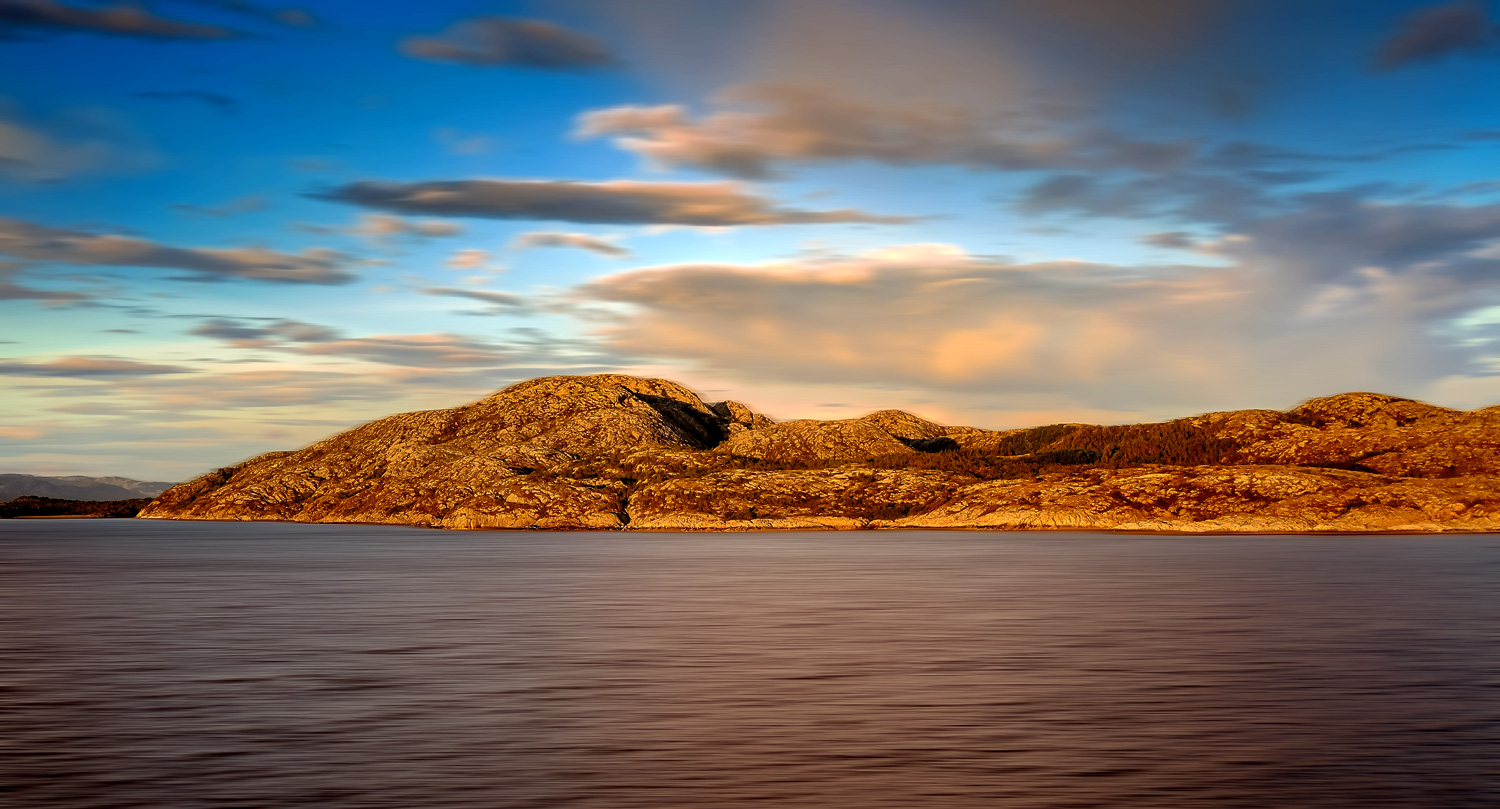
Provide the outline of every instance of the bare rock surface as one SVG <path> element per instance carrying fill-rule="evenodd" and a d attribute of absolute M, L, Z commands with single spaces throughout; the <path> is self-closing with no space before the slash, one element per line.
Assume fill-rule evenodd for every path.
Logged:
<path fill-rule="evenodd" d="M 1465 413 L 1380 394 L 1354 393 L 1311 400 L 1287 412 L 1256 410 L 1215 413 L 1158 424 L 1103 427 L 1070 423 L 1006 432 L 944 426 L 902 411 L 884 410 L 851 420 L 775 422 L 738 402 L 707 403 L 676 382 L 617 375 L 532 379 L 462 407 L 395 415 L 360 426 L 300 450 L 264 454 L 172 488 L 141 512 L 149 518 L 384 523 L 453 528 L 719 530 L 911 528 L 1072 529 L 1235 533 L 1500 530 L 1500 406 Z"/>
<path fill-rule="evenodd" d="M 908 413 L 895 410 L 883 410 L 855 419 L 823 421 L 797 420 L 765 425 L 756 429 L 737 432 L 719 447 L 719 451 L 731 455 L 783 462 L 838 461 L 858 461 L 875 456 L 905 453 L 942 439 L 946 428 Z"/>

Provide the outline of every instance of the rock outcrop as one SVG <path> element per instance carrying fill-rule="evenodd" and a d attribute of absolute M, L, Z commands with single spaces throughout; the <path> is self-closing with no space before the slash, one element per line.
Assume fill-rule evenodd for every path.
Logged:
<path fill-rule="evenodd" d="M 881 411 L 853 420 L 775 422 L 737 402 L 708 403 L 673 382 L 614 375 L 534 379 L 462 407 L 397 415 L 375 421 L 296 451 L 264 454 L 167 490 L 140 514 L 147 518 L 385 523 L 454 528 L 713 530 L 903 528 L 1092 529 L 1183 532 L 1500 531 L 1500 407 L 1463 413 L 1390 396 L 1356 393 L 1311 400 L 1289 411 L 1233 411 L 1156 424 L 1103 427 L 1064 424 L 1009 432 L 943 426 L 901 411 Z"/>

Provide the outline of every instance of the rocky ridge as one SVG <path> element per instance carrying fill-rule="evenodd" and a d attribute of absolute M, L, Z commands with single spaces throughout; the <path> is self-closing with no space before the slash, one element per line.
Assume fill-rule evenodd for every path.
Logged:
<path fill-rule="evenodd" d="M 1057 425 L 1008 432 L 945 426 L 899 411 L 885 410 L 852 420 L 775 422 L 738 402 L 705 403 L 690 390 L 669 381 L 616 375 L 532 379 L 460 408 L 392 415 L 292 452 L 268 453 L 171 488 L 140 513 L 147 518 L 380 523 L 462 528 L 717 530 L 911 528 L 1077 529 L 1197 532 L 1500 531 L 1500 406 L 1465 413 L 1380 394 L 1354 393 L 1311 400 L 1289 411 L 1231 411 L 1156 424 L 1119 426 Z"/>

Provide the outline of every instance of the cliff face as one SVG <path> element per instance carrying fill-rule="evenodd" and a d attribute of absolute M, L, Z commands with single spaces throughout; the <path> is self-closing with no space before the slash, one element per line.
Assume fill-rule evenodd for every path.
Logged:
<path fill-rule="evenodd" d="M 900 411 L 881 411 L 854 420 L 774 422 L 737 402 L 706 403 L 675 382 L 615 375 L 533 379 L 463 407 L 389 416 L 296 451 L 265 454 L 167 490 L 140 514 L 149 518 L 389 523 L 454 528 L 743 530 L 785 528 L 1046 528 L 1247 532 L 1500 530 L 1500 407 L 1470 412 L 1453 411 L 1395 397 L 1358 393 L 1312 400 L 1293 410 L 1215 413 L 1161 424 L 1108 427 L 1056 425 L 1028 430 L 992 431 L 939 425 Z"/>

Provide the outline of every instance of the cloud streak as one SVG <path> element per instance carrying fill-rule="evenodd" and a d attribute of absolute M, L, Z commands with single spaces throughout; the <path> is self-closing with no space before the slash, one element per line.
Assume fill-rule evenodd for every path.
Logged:
<path fill-rule="evenodd" d="M 179 270 L 191 273 L 193 280 L 222 280 L 231 278 L 277 283 L 326 285 L 346 284 L 358 279 L 347 268 L 349 258 L 333 250 L 311 249 L 299 254 L 288 254 L 260 248 L 209 249 L 176 247 L 137 238 L 50 227 L 15 219 L 0 218 L 0 254 L 30 261 L 81 266 L 111 266 Z"/>
<path fill-rule="evenodd" d="M 27 377 L 52 377 L 86 379 L 104 379 L 186 373 L 188 369 L 179 366 L 145 363 L 110 357 L 84 356 L 70 356 L 55 360 L 43 362 L 31 362 L 0 359 L 0 375 Z"/>
<path fill-rule="evenodd" d="M 264 325 L 257 325 L 255 321 L 230 318 L 212 318 L 189 330 L 191 335 L 222 340 L 233 347 L 242 348 L 264 348 L 286 344 L 330 342 L 342 338 L 340 331 L 325 326 L 293 320 L 279 319 Z"/>
<path fill-rule="evenodd" d="M 1008 127 L 981 118 L 960 107 L 926 103 L 898 105 L 865 103 L 815 86 L 784 84 L 741 85 L 718 95 L 718 110 L 695 120 L 682 105 L 625 106 L 587 112 L 577 121 L 576 134 L 582 138 L 612 136 L 616 145 L 662 168 L 689 167 L 749 180 L 776 177 L 781 166 L 860 160 L 896 165 L 953 165 L 979 169 L 1018 170 L 1074 168 L 1164 171 L 1184 162 L 1194 152 L 1192 144 L 1133 140 L 1105 130 L 1049 121 L 1007 121 Z"/>
<path fill-rule="evenodd" d="M 0 179 L 27 182 L 52 182 L 88 173 L 130 172 L 152 167 L 158 158 L 141 138 L 118 120 L 97 110 L 69 111 L 42 121 L 25 115 L 22 110 L 0 98 Z"/>
<path fill-rule="evenodd" d="M 237 32 L 217 26 L 185 22 L 157 16 L 142 6 L 132 3 L 120 3 L 102 8 L 87 8 L 69 5 L 53 0 L 0 0 L 0 38 L 17 36 L 23 32 L 36 31 L 56 33 L 86 33 L 154 39 L 224 39 L 239 36 Z"/>
<path fill-rule="evenodd" d="M 502 346 L 451 334 L 411 334 L 407 335 L 386 335 L 336 340 L 307 345 L 300 348 L 300 353 L 321 356 L 338 356 L 384 364 L 417 368 L 461 368 L 492 367 L 513 359 L 512 354 Z"/>
<path fill-rule="evenodd" d="M 596 39 L 543 20 L 494 17 L 479 17 L 457 22 L 440 35 L 409 37 L 401 42 L 400 51 L 413 58 L 484 66 L 513 66 L 556 71 L 588 70 L 614 66 L 618 62 L 604 44 Z"/>
<path fill-rule="evenodd" d="M 882 216 L 854 210 L 809 211 L 781 208 L 733 183 L 656 183 L 624 180 L 603 182 L 479 179 L 406 183 L 370 181 L 355 182 L 318 194 L 314 197 L 407 214 L 505 219 L 548 220 L 596 224 L 663 224 L 724 227 L 731 226 L 833 223 L 903 224 L 915 221 L 912 217 Z"/>
<path fill-rule="evenodd" d="M 518 235 L 512 242 L 511 247 L 516 250 L 527 250 L 539 248 L 566 248 L 582 250 L 611 258 L 627 258 L 632 252 L 611 240 L 580 233 L 534 231 Z"/>
<path fill-rule="evenodd" d="M 14 283 L 12 279 L 19 271 L 20 267 L 4 262 L 0 262 L 0 301 L 9 300 L 34 300 L 54 305 L 73 303 L 92 299 L 90 295 L 75 291 L 42 289 Z"/>
<path fill-rule="evenodd" d="M 403 334 L 350 337 L 339 330 L 323 325 L 288 319 L 254 319 L 217 317 L 207 319 L 188 331 L 191 335 L 219 340 L 231 348 L 253 350 L 270 350 L 315 357 L 343 357 L 380 364 L 416 368 L 467 368 L 492 367 L 510 360 L 515 355 L 508 347 L 477 339 L 451 334 Z M 519 296 L 479 292 L 468 296 L 494 304 L 525 306 Z M 437 289 L 426 294 L 464 293 L 468 291 Z"/>
<path fill-rule="evenodd" d="M 248 195 L 230 200 L 218 206 L 203 206 L 191 204 L 176 204 L 172 206 L 174 210 L 190 215 L 212 218 L 224 218 L 262 211 L 268 207 L 268 201 L 261 195 Z"/>
<path fill-rule="evenodd" d="M 474 290 L 450 287 L 432 287 L 422 289 L 423 294 L 432 296 L 453 297 L 477 301 L 489 305 L 495 313 L 514 314 L 530 313 L 531 304 L 525 297 L 511 293 L 483 290 Z"/>
<path fill-rule="evenodd" d="M 1449 3 L 1426 7 L 1413 12 L 1403 20 L 1399 29 L 1381 45 L 1374 59 L 1376 70 L 1390 70 L 1417 64 L 1437 61 L 1460 54 L 1476 55 L 1495 50 L 1500 43 L 1500 25 L 1490 19 L 1483 3 L 1476 0 L 1457 0 Z"/>
<path fill-rule="evenodd" d="M 218 113 L 228 115 L 236 113 L 239 108 L 239 102 L 225 94 L 203 91 L 142 91 L 131 94 L 135 97 L 153 100 L 174 101 L 186 101 L 201 104 Z"/>

